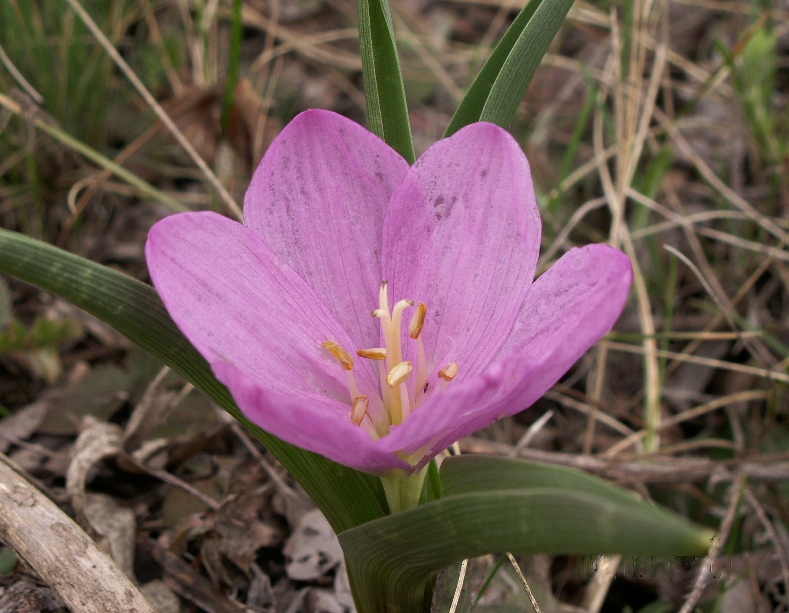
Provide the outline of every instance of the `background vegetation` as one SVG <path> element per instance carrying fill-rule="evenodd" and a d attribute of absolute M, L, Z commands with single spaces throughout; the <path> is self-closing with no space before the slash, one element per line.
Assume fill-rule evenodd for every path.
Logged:
<path fill-rule="evenodd" d="M 624 484 L 692 518 L 722 530 L 726 549 L 707 561 L 584 560 L 536 557 L 519 561 L 544 611 L 572 606 L 594 611 L 661 610 L 750 611 L 789 610 L 789 430 L 786 389 L 789 361 L 789 6 L 784 2 L 722 0 L 577 1 L 526 95 L 512 129 L 530 158 L 544 222 L 541 270 L 575 244 L 606 241 L 628 252 L 637 271 L 630 302 L 615 330 L 536 406 L 460 444 L 463 451 L 509 454 L 583 468 Z M 149 226 L 174 210 L 211 208 L 236 217 L 251 172 L 275 134 L 301 109 L 325 107 L 365 123 L 354 3 L 344 0 L 85 1 L 86 21 L 76 1 L 0 0 L 0 224 L 147 279 L 142 250 Z M 181 610 L 335 611 L 345 606 L 339 559 L 309 576 L 295 574 L 285 543 L 305 516 L 307 504 L 272 459 L 202 398 L 104 325 L 29 286 L 10 281 L 0 286 L 0 410 L 0 448 L 37 478 L 55 500 L 80 513 L 64 483 L 71 459 L 79 454 L 76 435 L 100 424 L 121 428 L 130 460 L 94 461 L 88 490 L 133 513 L 132 570 L 141 582 L 163 579 Z M 392 3 L 417 154 L 441 137 L 468 84 L 520 7 L 504 0 L 409 1 Z M 529 605 L 508 561 L 489 558 L 472 563 L 457 610 Z M 30 578 L 23 562 L 4 549 L 3 585 Z M 446 576 L 447 591 L 437 609 L 449 609 L 456 581 Z"/>

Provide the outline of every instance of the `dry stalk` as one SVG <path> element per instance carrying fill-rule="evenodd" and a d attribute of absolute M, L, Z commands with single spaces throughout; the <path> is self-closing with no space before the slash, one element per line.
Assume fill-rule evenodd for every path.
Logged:
<path fill-rule="evenodd" d="M 464 559 L 461 563 L 461 565 L 458 579 L 452 602 L 448 613 L 455 613 L 457 609 L 462 591 L 463 586 L 468 565 L 468 560 Z"/>
<path fill-rule="evenodd" d="M 541 613 L 539 606 L 526 579 L 513 555 L 507 551 L 507 556 L 515 571 L 526 593 L 535 612 L 536 613 Z"/>
<path fill-rule="evenodd" d="M 713 477 L 717 480 L 728 481 L 733 480 L 732 471 L 745 475 L 749 480 L 767 483 L 778 483 L 789 480 L 789 454 L 774 454 L 723 461 L 715 461 L 704 458 L 681 457 L 677 458 L 663 456 L 653 453 L 647 455 L 637 454 L 626 457 L 622 455 L 616 459 L 544 451 L 529 448 L 519 451 L 518 458 L 579 469 L 622 484 L 680 484 L 704 481 Z M 483 453 L 507 456 L 511 450 L 511 445 L 469 437 L 462 441 L 462 450 L 467 453 Z"/>
<path fill-rule="evenodd" d="M 735 516 L 740 504 L 740 499 L 745 483 L 745 478 L 741 473 L 730 489 L 731 500 L 720 528 L 711 545 L 710 550 L 700 566 L 700 570 L 692 590 L 678 613 L 691 613 L 702 594 L 704 588 L 709 582 L 712 577 L 714 564 L 716 559 L 728 540 Z"/>

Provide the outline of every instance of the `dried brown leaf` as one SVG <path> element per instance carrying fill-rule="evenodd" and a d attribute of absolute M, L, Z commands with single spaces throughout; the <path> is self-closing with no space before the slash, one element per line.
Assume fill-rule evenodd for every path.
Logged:
<path fill-rule="evenodd" d="M 121 430 L 118 426 L 99 421 L 87 415 L 83 420 L 81 432 L 74 445 L 72 457 L 66 475 L 66 488 L 79 523 L 86 528 L 90 529 L 90 523 L 86 515 L 86 485 L 89 473 L 95 465 L 105 459 L 115 456 L 121 452 Z"/>

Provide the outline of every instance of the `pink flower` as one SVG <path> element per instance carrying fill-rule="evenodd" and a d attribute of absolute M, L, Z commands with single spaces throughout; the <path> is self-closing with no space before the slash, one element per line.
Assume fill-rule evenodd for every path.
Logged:
<path fill-rule="evenodd" d="M 633 272 L 627 256 L 603 244 L 572 249 L 533 284 L 542 228 L 527 161 L 510 134 L 493 124 L 473 124 L 432 146 L 412 167 L 376 136 L 342 116 L 318 110 L 302 113 L 285 128 L 262 159 L 246 194 L 243 225 L 211 212 L 177 214 L 158 222 L 150 232 L 145 251 L 153 282 L 177 325 L 207 360 L 250 420 L 281 439 L 370 474 L 420 468 L 452 442 L 535 402 L 615 323 L 627 298 Z"/>

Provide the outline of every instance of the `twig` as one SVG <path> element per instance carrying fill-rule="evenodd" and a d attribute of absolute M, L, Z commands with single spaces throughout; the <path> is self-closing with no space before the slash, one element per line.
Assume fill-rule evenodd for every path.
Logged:
<path fill-rule="evenodd" d="M 75 522 L 44 495 L 32 486 L 15 471 L 15 464 L 0 453 L 0 538 L 27 561 L 70 609 L 82 613 L 104 613 L 108 611 L 134 611 L 138 613 L 156 613 L 148 601 L 120 569 L 89 537 Z"/>

